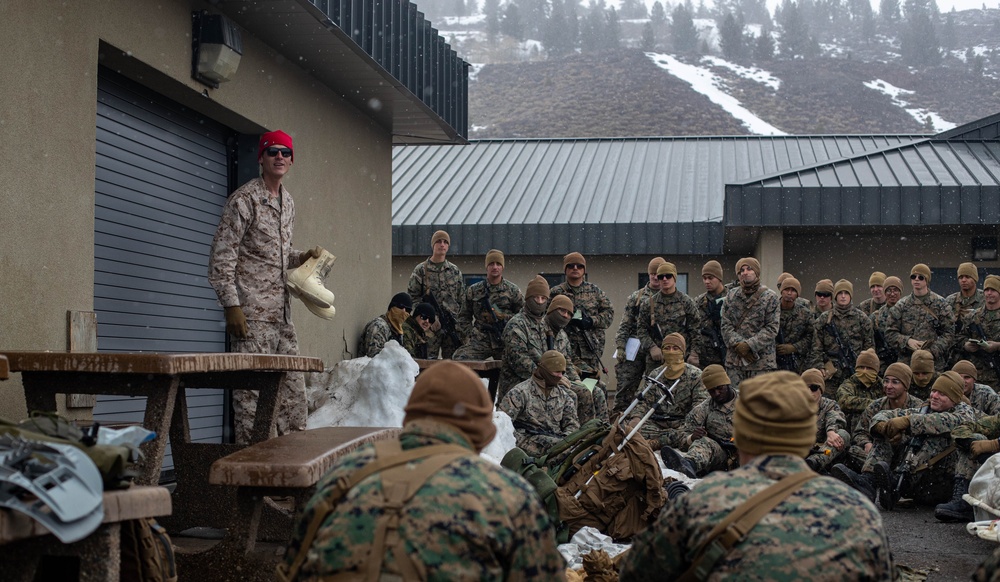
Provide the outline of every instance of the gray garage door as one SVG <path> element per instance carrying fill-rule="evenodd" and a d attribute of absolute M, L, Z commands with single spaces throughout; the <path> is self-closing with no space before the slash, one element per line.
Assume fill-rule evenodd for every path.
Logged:
<path fill-rule="evenodd" d="M 206 277 L 210 244 L 229 190 L 229 130 L 102 67 L 99 75 L 96 138 L 95 276 L 94 301 L 97 314 L 99 351 L 122 352 L 148 351 L 181 353 L 225 351 L 224 317 Z M 224 422 L 224 396 L 220 390 L 198 390 L 188 400 L 192 439 L 199 442 L 222 442 Z M 142 421 L 145 398 L 100 397 L 93 414 L 98 421 Z M 169 455 L 163 469 L 173 467 Z"/>

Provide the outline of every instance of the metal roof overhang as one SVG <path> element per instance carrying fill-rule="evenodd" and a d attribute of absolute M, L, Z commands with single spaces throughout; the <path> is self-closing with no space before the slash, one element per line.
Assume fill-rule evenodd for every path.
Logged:
<path fill-rule="evenodd" d="M 319 9 L 307 0 L 219 0 L 213 5 L 223 13 L 297 66 L 304 69 L 393 134 L 393 144 L 463 144 L 467 141 L 456 130 L 382 67 Z"/>

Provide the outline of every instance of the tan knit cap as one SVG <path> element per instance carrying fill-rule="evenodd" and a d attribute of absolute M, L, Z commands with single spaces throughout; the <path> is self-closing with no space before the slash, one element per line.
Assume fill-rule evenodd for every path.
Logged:
<path fill-rule="evenodd" d="M 849 281 L 845 279 L 840 279 L 835 283 L 833 293 L 835 298 L 840 292 L 845 291 L 853 298 L 853 284 Z"/>
<path fill-rule="evenodd" d="M 902 291 L 903 289 L 902 281 L 898 277 L 894 276 L 889 276 L 884 279 L 883 288 L 894 287 Z"/>
<path fill-rule="evenodd" d="M 450 246 L 450 236 L 446 231 L 442 230 L 437 230 L 432 236 L 432 246 L 438 241 L 444 239 Z"/>
<path fill-rule="evenodd" d="M 534 279 L 528 283 L 525 293 L 525 299 L 536 296 L 542 296 L 548 298 L 550 294 L 550 290 L 549 285 L 545 278 L 540 275 L 536 275 Z"/>
<path fill-rule="evenodd" d="M 960 375 L 966 375 L 971 377 L 975 380 L 978 380 L 978 371 L 975 365 L 971 361 L 962 359 L 958 361 L 951 369 Z"/>
<path fill-rule="evenodd" d="M 959 374 L 954 371 L 949 370 L 940 375 L 934 383 L 932 387 L 932 391 L 937 391 L 947 396 L 956 404 L 961 402 L 970 403 L 964 392 L 964 381 Z"/>
<path fill-rule="evenodd" d="M 714 260 L 710 260 L 703 265 L 702 272 L 702 276 L 710 275 L 720 280 L 724 279 L 723 278 L 723 270 L 721 265 L 718 261 Z"/>
<path fill-rule="evenodd" d="M 931 272 L 929 267 L 925 264 L 920 263 L 913 266 L 911 270 L 910 275 L 919 274 L 923 275 L 929 284 L 931 280 Z"/>
<path fill-rule="evenodd" d="M 932 353 L 926 350 L 915 350 L 911 356 L 910 367 L 911 371 L 915 373 L 934 372 L 934 358 Z"/>
<path fill-rule="evenodd" d="M 957 276 L 968 276 L 978 283 L 979 277 L 978 270 L 974 263 L 969 262 L 965 262 L 960 264 L 957 270 Z"/>
<path fill-rule="evenodd" d="M 565 372 L 567 368 L 567 362 L 563 354 L 556 350 L 548 350 L 542 354 L 538 364 L 550 372 Z"/>
<path fill-rule="evenodd" d="M 577 252 L 572 252 L 564 256 L 563 264 L 564 272 L 569 264 L 582 264 L 586 268 L 586 261 L 584 257 L 581 253 Z"/>
<path fill-rule="evenodd" d="M 552 298 L 547 309 L 547 313 L 551 313 L 557 309 L 562 308 L 567 310 L 572 314 L 574 310 L 574 305 L 571 298 L 564 294 L 559 294 Z"/>
<path fill-rule="evenodd" d="M 713 364 L 706 366 L 702 373 L 702 382 L 707 390 L 721 386 L 730 385 L 731 381 L 723 367 L 717 364 Z"/>
<path fill-rule="evenodd" d="M 825 379 L 821 371 L 815 368 L 811 368 L 804 371 L 801 375 L 802 380 L 807 386 L 816 385 L 823 387 L 825 390 Z"/>
<path fill-rule="evenodd" d="M 777 279 L 777 287 L 779 290 L 782 289 L 782 284 L 787 278 L 792 277 L 792 274 L 787 272 L 782 272 Z"/>
<path fill-rule="evenodd" d="M 763 374 L 741 382 L 733 420 L 734 442 L 740 451 L 752 455 L 759 455 L 769 453 L 788 454 L 805 457 L 815 442 L 817 427 L 817 404 L 813 399 L 806 385 L 798 375 L 786 370 Z"/>
<path fill-rule="evenodd" d="M 657 276 L 664 274 L 672 274 L 676 279 L 677 275 L 677 271 L 676 267 L 673 263 L 664 261 L 658 268 L 656 272 Z"/>
<path fill-rule="evenodd" d="M 879 286 L 883 286 L 886 278 L 885 274 L 879 271 L 874 271 L 870 276 L 868 285 L 870 289 L 870 287 L 878 285 Z"/>
<path fill-rule="evenodd" d="M 880 361 L 874 349 L 870 348 L 860 352 L 857 357 L 856 362 L 856 366 L 863 366 L 874 369 L 876 371 L 880 369 Z"/>
<path fill-rule="evenodd" d="M 761 267 L 759 262 L 756 258 L 752 257 L 744 257 L 739 260 L 736 265 L 735 271 L 738 276 L 741 269 L 744 265 L 749 266 L 756 274 L 759 279 L 761 272 Z"/>
<path fill-rule="evenodd" d="M 815 293 L 828 293 L 833 294 L 834 288 L 834 283 L 829 279 L 823 279 L 816 282 Z"/>
<path fill-rule="evenodd" d="M 987 289 L 992 289 L 996 291 L 1000 292 L 1000 277 L 991 274 L 987 276 L 984 282 L 983 286 L 984 290 Z"/>
<path fill-rule="evenodd" d="M 492 249 L 487 252 L 485 259 L 485 266 L 489 266 L 493 262 L 499 263 L 501 266 L 505 266 L 505 258 L 503 252 L 496 249 Z"/>
<path fill-rule="evenodd" d="M 661 344 L 661 348 L 666 348 L 666 346 L 670 345 L 679 347 L 682 352 L 686 352 L 686 340 L 682 334 L 674 332 L 665 336 Z"/>
<path fill-rule="evenodd" d="M 784 279 L 780 285 L 780 292 L 787 288 L 792 288 L 796 291 L 798 295 L 801 295 L 801 284 L 794 276 L 789 276 Z"/>
<path fill-rule="evenodd" d="M 651 273 L 655 274 L 658 267 L 665 262 L 666 262 L 664 258 L 660 257 L 654 257 L 648 264 L 647 269 L 647 273 Z"/>
<path fill-rule="evenodd" d="M 895 362 L 888 366 L 884 375 L 886 377 L 890 376 L 896 378 L 909 390 L 912 380 L 912 372 L 909 366 L 901 362 Z"/>
<path fill-rule="evenodd" d="M 494 437 L 497 431 L 493 421 L 493 404 L 480 378 L 465 365 L 449 361 L 442 361 L 432 365 L 419 375 L 405 408 L 404 425 L 410 421 L 427 418 L 455 426 L 468 436 L 472 445 L 480 452 Z"/>

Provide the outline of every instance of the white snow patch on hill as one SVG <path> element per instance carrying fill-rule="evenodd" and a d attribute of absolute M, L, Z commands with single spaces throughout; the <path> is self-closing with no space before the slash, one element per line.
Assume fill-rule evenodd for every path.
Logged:
<path fill-rule="evenodd" d="M 709 56 L 703 56 L 701 61 L 706 62 L 712 65 L 728 69 L 740 77 L 748 79 L 769 87 L 775 91 L 779 91 L 781 84 L 781 80 L 768 71 L 754 67 L 744 67 L 717 57 Z"/>
<path fill-rule="evenodd" d="M 944 120 L 941 116 L 936 113 L 923 108 L 909 107 L 909 102 L 902 98 L 915 93 L 912 91 L 896 87 L 885 81 L 878 79 L 863 83 L 865 87 L 878 91 L 890 97 L 895 105 L 903 109 L 917 121 L 922 124 L 929 118 L 935 132 L 941 132 L 949 130 L 957 126 L 957 124 Z"/>

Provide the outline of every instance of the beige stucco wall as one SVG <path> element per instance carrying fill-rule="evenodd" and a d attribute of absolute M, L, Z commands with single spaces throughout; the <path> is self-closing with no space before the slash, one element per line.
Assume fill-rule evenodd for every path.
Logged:
<path fill-rule="evenodd" d="M 245 134 L 281 128 L 294 136 L 296 149 L 295 165 L 285 183 L 296 200 L 295 246 L 322 245 L 339 257 L 327 284 L 337 295 L 338 316 L 332 323 L 316 318 L 300 305 L 293 310 L 303 354 L 322 357 L 329 366 L 344 356 L 370 313 L 383 305 L 369 290 L 385 288 L 390 279 L 391 136 L 367 117 L 244 30 L 244 56 L 234 80 L 213 91 L 190 79 L 191 11 L 212 6 L 190 1 L 152 0 L 107 0 L 83 2 L 37 2 L 17 0 L 0 4 L 6 54 L 0 65 L 0 133 L 7 148 L 0 171 L 4 212 L 0 214 L 0 349 L 66 350 L 66 310 L 93 310 L 95 133 L 98 64 L 104 64 Z M 26 412 L 18 378 L 0 385 L 0 416 L 20 419 Z"/>

